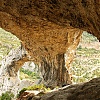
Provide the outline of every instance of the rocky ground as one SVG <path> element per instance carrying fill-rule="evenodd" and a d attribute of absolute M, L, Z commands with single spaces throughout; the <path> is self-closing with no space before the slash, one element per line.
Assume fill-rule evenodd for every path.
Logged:
<path fill-rule="evenodd" d="M 44 93 L 40 91 L 27 91 L 23 92 L 17 100 L 100 100 L 100 78 L 94 78 L 96 79 L 92 79 L 91 81 L 84 83 L 72 85 L 63 87 L 64 88 L 54 90 L 54 91 L 46 93 Z"/>

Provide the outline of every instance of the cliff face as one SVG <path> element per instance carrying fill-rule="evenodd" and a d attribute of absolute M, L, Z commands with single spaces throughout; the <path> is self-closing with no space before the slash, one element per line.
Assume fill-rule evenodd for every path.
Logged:
<path fill-rule="evenodd" d="M 7 56 L 2 60 L 2 63 L 0 67 L 0 95 L 5 92 L 7 91 L 11 91 L 12 92 L 16 95 L 18 91 L 19 86 L 20 84 L 19 73 L 18 71 L 21 66 L 27 61 L 27 57 L 26 56 L 25 57 L 26 53 L 23 47 L 21 46 L 18 47 L 18 48 L 11 50 Z"/>
<path fill-rule="evenodd" d="M 71 0 L 73 1 L 67 0 L 62 0 L 64 1 L 58 0 L 23 0 L 25 1 L 19 0 L 1 0 L 0 7 L 0 26 L 5 29 L 11 32 L 16 35 L 19 39 L 23 41 L 25 48 L 27 49 L 31 56 L 34 56 L 34 60 L 40 59 L 39 58 L 40 56 L 49 55 L 55 55 L 59 53 L 65 53 L 68 47 L 73 41 L 77 32 L 80 32 L 81 35 L 82 31 L 81 33 L 79 29 L 81 29 L 87 31 L 91 33 L 100 39 L 100 1 L 98 0 L 91 0 L 87 1 L 81 0 Z M 71 43 L 68 43 L 68 39 L 72 38 L 70 39 L 72 39 Z M 72 37 L 68 37 L 68 34 L 73 34 Z"/>

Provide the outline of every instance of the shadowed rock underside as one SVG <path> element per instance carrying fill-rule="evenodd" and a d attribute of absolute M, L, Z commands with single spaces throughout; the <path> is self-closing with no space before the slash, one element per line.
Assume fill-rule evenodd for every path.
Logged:
<path fill-rule="evenodd" d="M 71 43 L 68 43 L 68 39 L 71 38 L 75 38 L 75 35 L 76 33 L 77 36 L 77 32 L 80 32 L 81 35 L 81 33 L 79 29 L 81 29 L 89 32 L 96 36 L 100 41 L 100 1 L 98 0 L 91 0 L 87 1 L 81 0 L 62 0 L 64 1 L 58 0 L 23 0 L 25 1 L 19 0 L 1 0 L 0 7 L 0 26 L 5 29 L 11 32 L 17 36 L 23 43 L 26 49 L 34 59 L 35 60 L 40 60 L 40 56 L 52 55 L 50 56 L 53 57 L 53 55 L 64 53 L 66 52 L 66 50 L 68 47 L 73 41 L 72 39 Z M 72 37 L 68 37 L 68 34 L 72 34 Z M 73 31 L 75 33 L 73 35 Z"/>

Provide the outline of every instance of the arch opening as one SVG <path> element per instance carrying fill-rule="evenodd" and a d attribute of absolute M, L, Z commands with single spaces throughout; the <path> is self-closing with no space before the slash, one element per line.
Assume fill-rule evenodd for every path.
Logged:
<path fill-rule="evenodd" d="M 1 28 L 0 29 L 0 95 L 5 92 L 7 91 L 11 91 L 12 92 L 16 95 L 21 89 L 25 87 L 25 86 L 26 85 L 22 85 L 23 82 L 22 79 L 27 81 L 25 75 L 27 76 L 28 80 L 28 84 L 26 86 L 29 86 L 31 83 L 31 85 L 35 82 L 33 81 L 37 78 L 40 79 L 40 77 L 38 71 L 38 67 L 34 65 L 32 65 L 33 64 L 32 60 L 31 62 L 27 62 L 28 58 L 27 58 L 25 49 L 22 46 L 21 42 L 16 36 L 11 33 L 6 31 Z M 24 70 L 27 65 L 30 68 L 28 69 Z M 26 62 L 26 66 L 25 63 L 26 61 L 27 63 Z M 31 69 L 30 66 L 30 64 L 31 65 Z M 30 69 L 31 71 L 28 70 Z M 21 68 L 22 66 L 23 68 Z M 33 70 L 32 68 L 33 66 Z M 32 80 L 33 78 L 34 80 Z M 23 66 L 24 64 L 24 67 Z M 24 74 L 21 74 L 22 73 Z M 25 81 L 24 82 L 25 84 Z"/>

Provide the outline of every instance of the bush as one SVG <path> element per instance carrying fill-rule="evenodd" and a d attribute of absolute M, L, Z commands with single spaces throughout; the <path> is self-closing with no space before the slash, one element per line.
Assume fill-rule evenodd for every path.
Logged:
<path fill-rule="evenodd" d="M 0 100 L 12 100 L 13 97 L 14 99 L 14 94 L 8 91 L 4 93 L 3 92 L 0 98 Z"/>
<path fill-rule="evenodd" d="M 29 86 L 25 88 L 22 89 L 17 96 L 17 98 L 19 98 L 21 94 L 27 90 L 32 90 L 30 91 L 35 90 L 42 90 L 42 93 L 48 92 L 52 89 L 48 88 L 46 88 L 43 84 L 39 84 L 37 85 Z"/>
<path fill-rule="evenodd" d="M 21 68 L 20 71 L 20 79 L 22 79 L 26 78 L 34 80 L 35 79 L 39 79 L 40 78 L 39 73 L 33 72 L 29 70 L 27 70 L 23 68 Z"/>

